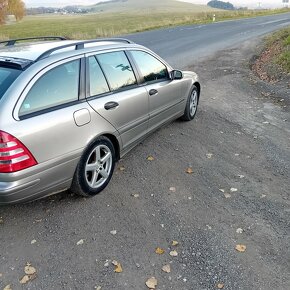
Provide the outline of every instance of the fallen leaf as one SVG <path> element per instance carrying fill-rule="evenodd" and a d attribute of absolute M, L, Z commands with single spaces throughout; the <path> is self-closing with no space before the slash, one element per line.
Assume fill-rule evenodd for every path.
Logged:
<path fill-rule="evenodd" d="M 116 230 L 112 230 L 111 232 L 110 230 L 110 234 L 115 235 L 117 234 L 117 231 Z"/>
<path fill-rule="evenodd" d="M 20 281 L 20 284 L 25 284 L 29 282 L 30 280 L 30 276 L 29 275 L 25 275 L 25 277 L 24 275 Z"/>
<path fill-rule="evenodd" d="M 226 191 L 224 189 L 220 189 L 218 190 L 224 193 Z"/>
<path fill-rule="evenodd" d="M 132 197 L 138 198 L 140 195 L 137 193 L 131 195 L 134 196 Z"/>
<path fill-rule="evenodd" d="M 103 288 L 100 286 L 95 286 L 95 289 L 97 290 L 101 290 Z"/>
<path fill-rule="evenodd" d="M 35 239 L 31 241 L 31 244 L 35 244 L 37 241 Z"/>
<path fill-rule="evenodd" d="M 224 288 L 224 284 L 222 283 L 218 283 L 217 286 L 218 289 L 223 289 Z"/>
<path fill-rule="evenodd" d="M 153 161 L 154 159 L 154 157 L 152 156 L 148 156 L 147 159 L 149 161 Z"/>
<path fill-rule="evenodd" d="M 149 278 L 146 282 L 146 286 L 150 289 L 156 289 L 157 283 L 157 279 L 154 277 Z"/>
<path fill-rule="evenodd" d="M 77 244 L 77 245 L 81 245 L 84 244 L 84 240 L 82 239 L 78 241 Z"/>
<path fill-rule="evenodd" d="M 175 241 L 172 241 L 172 246 L 176 246 L 180 243 L 179 242 Z"/>
<path fill-rule="evenodd" d="M 171 255 L 169 256 L 175 257 L 179 256 L 178 255 L 177 251 L 174 250 L 169 253 Z"/>
<path fill-rule="evenodd" d="M 38 223 L 42 222 L 42 219 L 35 219 L 35 222 Z"/>
<path fill-rule="evenodd" d="M 241 244 L 237 244 L 239 245 L 236 245 L 236 250 L 239 252 L 245 252 L 246 250 L 246 246 Z"/>
<path fill-rule="evenodd" d="M 28 275 L 32 275 L 36 273 L 36 269 L 28 263 L 27 264 L 24 269 L 25 274 Z"/>
<path fill-rule="evenodd" d="M 189 166 L 186 170 L 186 173 L 191 174 L 193 173 L 193 169 L 190 167 Z"/>
<path fill-rule="evenodd" d="M 3 290 L 12 290 L 10 283 L 9 285 L 5 286 Z"/>
<path fill-rule="evenodd" d="M 120 166 L 119 169 L 120 171 L 124 171 L 125 169 L 125 167 L 124 166 Z"/>
<path fill-rule="evenodd" d="M 155 253 L 161 255 L 162 253 L 163 255 L 165 251 L 162 249 L 158 247 L 155 249 Z"/>
<path fill-rule="evenodd" d="M 243 229 L 242 228 L 238 228 L 236 231 L 236 233 L 241 234 L 243 233 Z"/>
<path fill-rule="evenodd" d="M 231 194 L 227 193 L 224 193 L 224 197 L 227 198 L 231 198 Z"/>
<path fill-rule="evenodd" d="M 243 178 L 246 176 L 242 175 L 238 175 L 238 177 L 242 179 Z"/>
<path fill-rule="evenodd" d="M 114 272 L 117 273 L 122 273 L 123 271 L 121 264 L 115 260 L 113 260 L 112 263 L 115 267 Z"/>
<path fill-rule="evenodd" d="M 2 272 L 1 274 L 0 272 L 0 279 L 3 275 Z"/>
<path fill-rule="evenodd" d="M 265 198 L 266 196 L 267 195 L 263 194 L 259 197 L 261 198 Z"/>
<path fill-rule="evenodd" d="M 231 188 L 230 191 L 233 192 L 237 192 L 239 190 L 236 188 Z"/>
<path fill-rule="evenodd" d="M 162 271 L 166 273 L 170 273 L 171 272 L 171 268 L 169 264 L 166 264 L 168 265 L 164 265 L 162 268 Z"/>
<path fill-rule="evenodd" d="M 170 187 L 169 190 L 173 192 L 176 192 L 176 188 L 174 187 Z"/>
<path fill-rule="evenodd" d="M 206 156 L 208 159 L 211 159 L 213 155 L 212 153 L 207 153 Z"/>
<path fill-rule="evenodd" d="M 264 121 L 263 124 L 269 124 L 269 122 L 268 121 Z"/>

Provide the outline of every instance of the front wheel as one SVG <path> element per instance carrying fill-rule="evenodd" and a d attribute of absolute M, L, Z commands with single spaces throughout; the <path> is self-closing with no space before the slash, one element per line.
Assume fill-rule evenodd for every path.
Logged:
<path fill-rule="evenodd" d="M 71 191 L 76 194 L 88 197 L 93 196 L 97 194 L 103 190 L 108 184 L 112 176 L 114 170 L 115 164 L 115 152 L 114 147 L 112 143 L 108 138 L 104 137 L 98 137 L 84 152 L 79 162 L 75 172 L 71 188 Z"/>
<path fill-rule="evenodd" d="M 197 110 L 199 99 L 199 93 L 197 87 L 194 85 L 193 85 L 189 96 L 187 100 L 186 106 L 185 108 L 184 115 L 180 118 L 185 121 L 189 121 L 193 119 L 195 117 Z"/>

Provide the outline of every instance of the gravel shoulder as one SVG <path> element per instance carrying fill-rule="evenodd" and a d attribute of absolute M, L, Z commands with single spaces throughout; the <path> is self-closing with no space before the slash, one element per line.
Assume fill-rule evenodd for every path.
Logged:
<path fill-rule="evenodd" d="M 146 280 L 153 276 L 159 281 L 156 289 L 181 289 L 186 290 L 217 289 L 218 285 L 224 289 L 280 289 L 290 289 L 289 232 L 290 203 L 289 199 L 290 177 L 290 99 L 289 88 L 283 91 L 274 84 L 266 83 L 257 78 L 250 70 L 250 60 L 256 52 L 258 42 L 243 42 L 241 47 L 223 51 L 210 59 L 185 69 L 194 69 L 201 77 L 203 88 L 198 115 L 193 122 L 176 121 L 153 134 L 119 162 L 111 183 L 106 190 L 93 199 L 80 199 L 65 192 L 43 200 L 27 204 L 0 208 L 0 290 L 10 283 L 12 289 L 94 289 L 143 290 L 148 289 L 145 284 Z M 18 282 L 24 276 L 24 267 L 28 261 L 37 269 L 36 279 L 23 285 Z M 121 262 L 123 273 L 114 273 L 113 259 Z M 171 267 L 171 273 L 165 273 L 160 269 L 168 263 Z M 237 245 L 246 245 L 245 253 L 235 249 Z M 158 246 L 166 252 L 161 255 L 154 253 Z M 179 255 L 172 257 L 169 253 L 175 249 Z M 178 246 L 172 246 L 172 241 L 179 241 Z M 192 174 L 186 173 L 187 168 L 192 168 Z M 154 160 L 148 161 L 147 156 L 153 156 Z"/>

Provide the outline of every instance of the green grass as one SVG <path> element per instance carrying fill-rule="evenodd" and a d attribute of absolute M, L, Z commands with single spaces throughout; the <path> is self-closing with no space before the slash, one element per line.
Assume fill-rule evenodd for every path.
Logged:
<path fill-rule="evenodd" d="M 213 14 L 216 14 L 216 21 L 238 18 L 250 17 L 260 15 L 265 15 L 290 11 L 290 9 L 259 11 L 228 11 L 213 9 L 209 7 L 201 5 L 197 5 L 171 0 L 129 0 L 127 1 L 93 6 L 95 12 L 91 14 L 77 15 L 50 15 L 26 16 L 20 23 L 10 23 L 6 25 L 0 26 L 0 39 L 8 39 L 22 37 L 53 35 L 53 36 L 60 35 L 75 39 L 86 39 L 100 37 L 108 37 L 116 35 L 120 35 L 148 30 L 164 27 L 200 23 L 207 23 L 212 21 Z"/>
<path fill-rule="evenodd" d="M 279 55 L 273 60 L 280 65 L 287 73 L 290 73 L 290 27 L 288 27 L 273 34 L 267 38 L 267 47 L 274 45 L 278 47 L 279 47 L 280 51 Z"/>

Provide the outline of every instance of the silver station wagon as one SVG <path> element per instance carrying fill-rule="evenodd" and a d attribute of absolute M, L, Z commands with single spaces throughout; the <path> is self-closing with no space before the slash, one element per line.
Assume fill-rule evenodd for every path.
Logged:
<path fill-rule="evenodd" d="M 196 113 L 200 92 L 200 85 L 197 75 L 193 72 L 175 70 L 151 50 L 125 39 L 117 38 L 89 40 L 85 41 L 69 40 L 59 37 L 41 37 L 35 38 L 0 41 L 0 204 L 5 204 L 29 201 L 68 189 L 74 193 L 89 197 L 95 195 L 104 189 L 111 179 L 116 162 L 150 133 L 162 125 L 180 117 L 187 121 L 192 120 Z"/>

